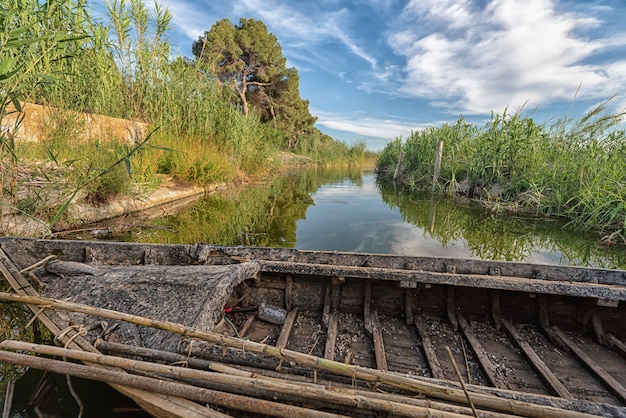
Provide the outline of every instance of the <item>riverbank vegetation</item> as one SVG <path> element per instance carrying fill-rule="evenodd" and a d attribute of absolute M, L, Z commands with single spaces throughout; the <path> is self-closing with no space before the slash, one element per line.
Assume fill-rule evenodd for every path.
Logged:
<path fill-rule="evenodd" d="M 229 70 L 218 57 L 219 39 L 202 39 L 205 50 L 215 52 L 207 56 L 200 51 L 194 58 L 174 57 L 168 34 L 172 17 L 169 11 L 157 4 L 150 10 L 139 0 L 108 1 L 108 15 L 104 22 L 92 18 L 87 0 L 39 1 L 3 1 L 0 7 L 0 117 L 3 127 L 0 137 L 2 204 L 0 215 L 15 211 L 53 224 L 58 221 L 70 201 L 82 197 L 95 203 L 103 202 L 120 194 L 137 193 L 156 186 L 161 174 L 199 185 L 269 175 L 278 169 L 280 152 L 300 153 L 321 164 L 362 163 L 368 154 L 362 142 L 350 145 L 334 140 L 314 127 L 316 119 L 309 113 L 307 101 L 300 98 L 297 69 L 286 67 L 278 41 L 260 21 L 242 19 L 238 26 L 223 20 L 210 30 L 227 28 L 234 34 L 253 28 L 244 38 L 251 34 L 266 43 L 238 46 L 234 67 L 251 72 L 246 77 L 247 89 L 232 89 L 244 79 L 229 79 Z M 151 128 L 132 143 L 103 136 L 84 141 L 77 133 L 85 122 L 66 110 L 143 121 Z M 44 105 L 59 111 L 50 112 L 44 137 L 34 144 L 15 140 L 23 124 L 22 105 L 27 102 Z M 272 66 L 260 70 L 244 57 L 255 53 L 255 47 L 262 53 L 269 49 Z"/>
<path fill-rule="evenodd" d="M 626 133 L 619 125 L 625 113 L 612 114 L 606 111 L 607 101 L 576 121 L 565 117 L 549 123 L 538 124 L 532 118 L 516 113 L 493 114 L 490 121 L 481 127 L 460 118 L 457 122 L 414 132 L 405 141 L 399 138 L 387 145 L 380 155 L 378 167 L 382 177 L 392 178 L 395 174 L 399 181 L 419 189 L 433 189 L 439 192 L 478 200 L 495 211 L 521 212 L 568 219 L 570 224 L 582 230 L 601 232 L 604 242 L 626 244 Z M 438 143 L 443 143 L 443 151 L 438 179 L 433 181 Z M 402 155 L 402 161 L 398 170 L 398 163 Z"/>

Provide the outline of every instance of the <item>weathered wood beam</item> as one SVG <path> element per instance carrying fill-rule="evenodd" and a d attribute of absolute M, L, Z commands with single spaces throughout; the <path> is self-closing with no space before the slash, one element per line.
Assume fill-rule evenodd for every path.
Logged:
<path fill-rule="evenodd" d="M 490 384 L 495 387 L 505 389 L 507 388 L 506 383 L 503 383 L 497 376 L 497 367 L 489 358 L 486 351 L 475 334 L 462 312 L 457 312 L 458 323 L 462 332 L 468 341 L 478 360 Z"/>
<path fill-rule="evenodd" d="M 375 352 L 376 363 L 377 369 L 382 370 L 388 370 L 388 368 L 383 337 L 381 327 L 377 310 L 373 310 L 371 315 L 372 331 L 372 335 Z"/>
<path fill-rule="evenodd" d="M 422 341 L 422 347 L 433 378 L 438 379 L 446 379 L 444 374 L 437 356 L 429 333 L 424 322 L 422 315 L 417 315 L 414 322 L 417 331 Z"/>
<path fill-rule="evenodd" d="M 286 348 L 287 344 L 297 316 L 298 308 L 296 307 L 288 313 L 278 338 L 276 345 L 277 348 Z"/>
<path fill-rule="evenodd" d="M 413 309 L 414 305 L 415 297 L 414 298 L 415 289 L 407 288 L 405 291 L 405 321 L 407 325 L 411 325 L 414 321 Z"/>
<path fill-rule="evenodd" d="M 552 329 L 556 337 L 561 340 L 562 343 L 571 350 L 581 363 L 599 379 L 607 389 L 617 397 L 621 402 L 626 404 L 626 389 L 594 360 L 580 347 L 571 339 L 557 326 L 553 326 Z"/>
<path fill-rule="evenodd" d="M 287 312 L 292 310 L 293 298 L 293 278 L 291 275 L 287 275 L 285 279 L 285 304 Z"/>
<path fill-rule="evenodd" d="M 507 333 L 516 346 L 520 349 L 527 360 L 549 387 L 552 392 L 563 398 L 572 399 L 573 397 L 569 391 L 543 361 L 535 351 L 522 337 L 517 331 L 511 322 L 507 318 L 502 318 L 502 324 L 506 333 Z"/>
<path fill-rule="evenodd" d="M 240 338 L 245 338 L 252 327 L 253 324 L 255 320 L 255 315 L 250 315 L 243 324 L 238 332 Z"/>
<path fill-rule="evenodd" d="M 262 272 L 281 274 L 301 274 L 332 277 L 343 277 L 392 281 L 399 281 L 448 285 L 478 288 L 520 291 L 542 294 L 554 294 L 590 298 L 597 298 L 626 301 L 626 286 L 615 286 L 598 283 L 574 281 L 540 279 L 512 276 L 503 276 L 484 274 L 469 274 L 440 272 L 421 270 L 407 270 L 371 267 L 285 262 L 260 260 Z"/>
<path fill-rule="evenodd" d="M 334 277 L 331 279 L 330 290 L 330 294 L 328 294 L 328 286 L 324 310 L 329 310 L 328 319 L 326 341 L 324 354 L 324 358 L 330 360 L 334 360 L 336 339 L 337 337 L 337 329 L 339 305 L 340 301 L 341 285 L 344 281 L 343 277 Z"/>
<path fill-rule="evenodd" d="M 329 317 L 331 309 L 331 293 L 332 287 L 330 282 L 327 282 L 325 287 L 324 304 L 322 310 L 322 321 L 323 325 L 327 328 L 329 327 Z"/>
<path fill-rule="evenodd" d="M 155 244 L 100 241 L 43 240 L 30 238 L 0 237 L 0 243 L 7 253 L 16 257 L 15 262 L 23 267 L 40 260 L 39 256 L 62 252 L 63 259 L 83 262 L 96 262 L 112 264 L 140 264 L 146 247 L 153 249 L 161 264 L 218 264 L 231 263 L 238 258 L 242 260 L 261 259 L 289 262 L 328 264 L 332 258 L 335 265 L 354 266 L 363 266 L 363 260 L 367 258 L 370 265 L 390 269 L 405 269 L 438 272 L 446 272 L 446 266 L 452 264 L 456 266 L 458 272 L 471 275 L 483 275 L 493 268 L 498 268 L 502 277 L 534 278 L 539 281 L 573 282 L 626 285 L 626 273 L 622 270 L 603 269 L 580 267 L 541 265 L 524 262 L 511 262 L 435 257 L 414 257 L 406 256 L 336 252 L 308 251 L 284 248 L 268 248 L 237 246 L 226 246 L 203 244 L 184 245 L 174 244 Z M 94 251 L 89 261 L 85 260 L 85 249 L 88 246 Z"/>
<path fill-rule="evenodd" d="M 324 353 L 324 358 L 328 360 L 334 360 L 335 348 L 336 339 L 337 335 L 337 330 L 338 316 L 336 312 L 331 312 L 329 315 L 327 332 L 326 337 L 326 341 Z"/>
<path fill-rule="evenodd" d="M 371 338 L 373 330 L 371 320 L 371 280 L 365 280 L 364 304 L 364 322 L 365 330 Z"/>
<path fill-rule="evenodd" d="M 618 352 L 624 357 L 626 357 L 626 343 L 623 342 L 619 339 L 613 335 L 609 333 L 606 333 L 605 335 L 607 342 L 611 343 L 611 348 L 612 348 Z"/>
<path fill-rule="evenodd" d="M 454 286 L 449 286 L 447 289 L 447 317 L 453 331 L 456 332 L 458 328 L 458 322 L 456 312 L 456 290 Z"/>
<path fill-rule="evenodd" d="M 500 290 L 491 290 L 491 312 L 493 323 L 496 330 L 500 331 L 501 327 L 501 313 L 500 294 Z"/>

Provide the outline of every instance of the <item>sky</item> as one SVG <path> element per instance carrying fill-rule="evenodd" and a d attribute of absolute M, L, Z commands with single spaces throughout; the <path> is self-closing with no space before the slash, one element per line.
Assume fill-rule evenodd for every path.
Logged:
<path fill-rule="evenodd" d="M 543 124 L 566 116 L 578 118 L 600 103 L 615 96 L 608 104 L 608 111 L 617 112 L 626 108 L 626 9 L 625 0 L 234 0 L 158 0 L 173 13 L 170 37 L 177 55 L 192 56 L 191 44 L 218 20 L 225 18 L 236 24 L 242 17 L 262 20 L 278 39 L 289 67 L 296 67 L 299 73 L 301 98 L 310 100 L 310 112 L 318 118 L 316 125 L 323 132 L 348 143 L 363 139 L 370 150 L 378 150 L 397 137 L 405 138 L 413 131 L 458 120 L 460 116 L 481 126 L 488 121 L 492 112 L 500 113 L 521 111 Z"/>

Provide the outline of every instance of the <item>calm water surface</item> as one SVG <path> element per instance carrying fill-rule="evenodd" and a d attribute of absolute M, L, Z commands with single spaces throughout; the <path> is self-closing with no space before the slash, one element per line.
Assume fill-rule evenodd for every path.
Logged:
<path fill-rule="evenodd" d="M 464 204 L 449 199 L 408 191 L 395 185 L 377 182 L 375 173 L 352 169 L 301 170 L 274 182 L 209 195 L 185 212 L 151 221 L 154 228 L 129 229 L 123 235 L 113 235 L 110 239 L 150 242 L 188 243 L 203 242 L 227 245 L 283 246 L 309 250 L 324 250 L 423 256 L 455 257 L 587 266 L 626 267 L 626 248 L 601 246 L 597 235 L 574 230 L 558 221 L 511 215 L 496 215 L 468 203 Z"/>
<path fill-rule="evenodd" d="M 153 219 L 142 217 L 115 220 L 97 228 L 109 228 L 122 232 L 106 236 L 110 240 L 164 243 L 188 243 L 202 242 L 229 245 L 279 246 L 310 250 L 328 250 L 407 255 L 474 258 L 585 266 L 626 267 L 626 248 L 599 246 L 599 236 L 569 229 L 561 222 L 510 215 L 497 216 L 479 208 L 447 199 L 408 191 L 392 184 L 379 183 L 372 172 L 363 173 L 360 169 L 319 169 L 299 171 L 271 182 L 210 194 L 182 212 Z M 25 378 L 18 380 L 13 410 L 34 412 L 31 395 L 42 382 L 52 390 L 50 400 L 58 403 L 55 409 L 65 416 L 77 416 L 77 406 L 64 384 L 64 376 L 52 375 L 43 381 L 40 373 L 30 371 Z M 80 381 L 81 397 L 86 405 L 86 416 L 110 416 L 111 405 L 124 405 L 113 400 L 117 395 L 105 385 L 95 387 Z M 21 330 L 32 315 L 21 306 L 3 304 L 3 329 Z M 4 399 L 3 390 L 8 380 L 18 378 L 24 370 L 0 363 L 0 399 Z M 94 235 L 84 233 L 71 238 L 95 239 Z M 33 336 L 19 336 L 28 340 L 37 339 Z M 89 399 L 96 392 L 97 399 Z"/>

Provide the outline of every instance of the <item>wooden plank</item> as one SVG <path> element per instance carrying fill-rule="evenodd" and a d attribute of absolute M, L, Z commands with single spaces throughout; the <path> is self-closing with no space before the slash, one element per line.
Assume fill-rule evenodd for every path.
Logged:
<path fill-rule="evenodd" d="M 609 391 L 615 395 L 621 402 L 626 404 L 626 389 L 614 378 L 608 373 L 572 340 L 557 326 L 553 326 L 552 330 L 558 339 L 560 339 L 562 343 L 570 349 L 583 365 L 597 377 Z"/>
<path fill-rule="evenodd" d="M 113 388 L 132 399 L 142 408 L 154 416 L 159 417 L 190 417 L 199 418 L 215 416 L 215 411 L 183 398 L 165 396 L 140 389 L 132 388 L 116 384 L 110 384 Z M 0 247 L 0 271 L 18 295 L 39 296 L 35 290 L 21 274 L 19 270 L 4 251 Z M 49 309 L 43 311 L 36 305 L 27 305 L 34 314 L 38 314 L 38 318 L 55 337 L 62 332 L 60 326 L 70 326 L 61 320 L 55 312 Z M 82 337 L 73 335 L 75 331 L 70 331 L 64 335 L 62 342 L 67 343 L 68 348 L 93 352 L 99 352 Z"/>
<path fill-rule="evenodd" d="M 13 256 L 19 254 L 20 262 L 25 266 L 39 260 L 39 254 L 43 256 L 58 252 L 63 253 L 63 259 L 85 262 L 85 246 L 91 247 L 94 251 L 93 259 L 106 264 L 140 264 L 146 247 L 153 248 L 161 264 L 181 265 L 204 264 L 223 264 L 238 259 L 243 260 L 260 259 L 286 262 L 328 264 L 331 258 L 336 265 L 351 266 L 363 266 L 366 258 L 369 265 L 377 268 L 431 272 L 445 272 L 447 265 L 454 264 L 458 272 L 468 275 L 484 275 L 491 269 L 499 268 L 501 277 L 529 278 L 539 281 L 573 282 L 626 285 L 626 273 L 622 270 L 548 265 L 523 262 L 511 262 L 435 257 L 419 257 L 373 254 L 360 254 L 340 252 L 307 251 L 284 248 L 268 248 L 203 244 L 186 245 L 174 244 L 157 244 L 86 241 L 44 240 L 30 238 L 0 237 L 0 242 L 5 250 Z"/>
<path fill-rule="evenodd" d="M 283 325 L 276 344 L 276 348 L 286 348 L 288 341 L 290 335 L 298 313 L 298 308 L 296 307 L 287 314 L 285 321 Z"/>
<path fill-rule="evenodd" d="M 341 284 L 346 280 L 342 277 L 338 276 L 339 277 L 333 277 L 332 280 L 331 303 L 331 312 L 338 312 L 341 298 L 341 288 L 340 290 Z"/>
<path fill-rule="evenodd" d="M 535 351 L 521 336 L 514 327 L 512 323 L 507 318 L 502 318 L 501 322 L 506 332 L 515 344 L 522 352 L 531 365 L 554 393 L 563 398 L 572 399 L 573 397 L 569 391 L 543 361 Z"/>
<path fill-rule="evenodd" d="M 255 320 L 255 315 L 249 315 L 246 320 L 243 324 L 238 332 L 240 337 L 241 338 L 245 338 L 252 327 L 253 324 Z"/>
<path fill-rule="evenodd" d="M 491 290 L 491 312 L 493 323 L 496 330 L 500 331 L 501 327 L 501 313 L 500 294 L 500 290 Z"/>
<path fill-rule="evenodd" d="M 426 327 L 422 316 L 418 314 L 415 318 L 414 324 L 422 342 L 422 346 L 430 369 L 434 379 L 446 379 L 444 374 L 437 356 L 431 339 L 428 331 Z"/>
<path fill-rule="evenodd" d="M 365 330 L 371 338 L 372 333 L 371 312 L 371 280 L 366 280 L 365 284 L 364 301 L 364 322 Z"/>
<path fill-rule="evenodd" d="M 449 286 L 447 290 L 447 316 L 450 324 L 453 331 L 456 332 L 458 328 L 458 322 L 456 312 L 456 294 L 454 286 Z"/>
<path fill-rule="evenodd" d="M 414 294 L 415 290 L 406 288 L 405 291 L 405 321 L 407 325 L 411 325 L 414 321 L 413 309 L 414 301 Z"/>
<path fill-rule="evenodd" d="M 337 328 L 338 316 L 336 312 L 332 312 L 329 314 L 328 325 L 324 354 L 324 358 L 328 360 L 334 360 L 335 348 L 336 339 L 337 335 Z"/>
<path fill-rule="evenodd" d="M 291 275 L 287 275 L 285 279 L 285 304 L 287 312 L 292 310 L 293 296 L 293 278 Z"/>
<path fill-rule="evenodd" d="M 353 266 L 287 262 L 260 260 L 262 272 L 284 274 L 311 274 L 317 276 L 333 277 L 338 276 L 353 278 L 385 280 L 386 281 L 400 281 L 470 287 L 476 288 L 521 291 L 542 294 L 554 294 L 590 298 L 599 298 L 626 301 L 626 286 L 574 281 L 563 281 L 500 275 L 451 273 L 420 270 L 405 270 L 374 267 L 359 267 Z"/>
<path fill-rule="evenodd" d="M 377 310 L 373 310 L 371 315 L 372 331 L 372 336 L 374 345 L 376 362 L 377 369 L 382 370 L 388 370 L 388 368 L 384 344 L 379 318 Z"/>
<path fill-rule="evenodd" d="M 331 307 L 331 291 L 332 287 L 330 282 L 327 282 L 325 288 L 324 305 L 322 311 L 322 321 L 323 325 L 327 328 L 329 327 L 329 318 Z"/>
<path fill-rule="evenodd" d="M 548 305 L 547 296 L 542 294 L 536 295 L 536 307 L 537 311 L 538 321 L 542 329 L 546 329 L 550 326 L 549 315 L 549 310 Z"/>
<path fill-rule="evenodd" d="M 613 335 L 609 333 L 605 334 L 606 341 L 610 344 L 611 344 L 611 348 L 612 348 L 618 352 L 624 357 L 626 357 L 626 343 L 623 342 L 619 339 Z"/>
<path fill-rule="evenodd" d="M 458 323 L 462 331 L 474 352 L 490 384 L 495 387 L 505 389 L 507 388 L 506 383 L 497 378 L 497 369 L 488 356 L 486 351 L 475 335 L 473 330 L 462 313 L 457 311 Z"/>

